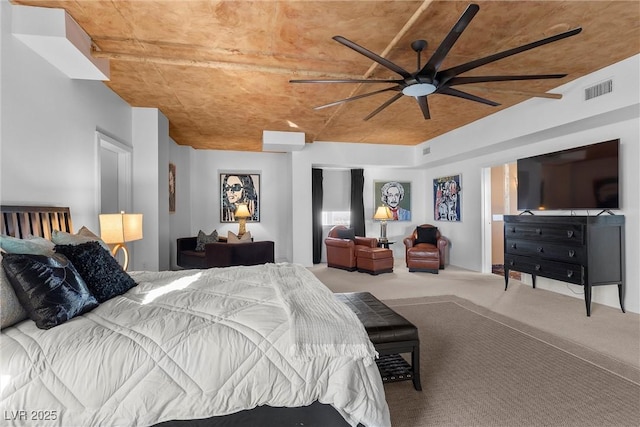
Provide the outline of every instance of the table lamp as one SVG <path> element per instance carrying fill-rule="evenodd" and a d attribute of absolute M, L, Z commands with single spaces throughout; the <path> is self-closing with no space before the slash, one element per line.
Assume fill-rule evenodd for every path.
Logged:
<path fill-rule="evenodd" d="M 251 217 L 251 213 L 250 213 L 247 204 L 238 204 L 234 213 L 234 217 L 239 220 L 239 228 L 238 237 L 240 237 L 246 233 L 246 221 L 248 217 Z"/>
<path fill-rule="evenodd" d="M 379 220 L 381 229 L 380 232 L 380 236 L 379 241 L 385 244 L 388 240 L 386 234 L 386 230 L 387 220 L 393 218 L 390 209 L 386 206 L 379 206 L 376 211 L 373 218 L 375 220 Z"/>
<path fill-rule="evenodd" d="M 143 239 L 143 214 L 127 214 L 123 211 L 117 214 L 99 214 L 101 238 L 105 243 L 115 245 L 112 250 L 112 254 L 114 257 L 119 250 L 122 249 L 124 256 L 123 268 L 126 272 L 129 261 L 129 254 L 125 243 L 128 242 Z"/>

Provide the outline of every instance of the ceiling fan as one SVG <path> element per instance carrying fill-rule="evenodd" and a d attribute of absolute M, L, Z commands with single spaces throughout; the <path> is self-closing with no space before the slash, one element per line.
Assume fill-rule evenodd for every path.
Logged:
<path fill-rule="evenodd" d="M 313 80 L 290 80 L 290 83 L 382 83 L 393 84 L 393 86 L 344 99 L 316 107 L 316 110 L 349 102 L 388 91 L 399 92 L 363 119 L 367 121 L 403 96 L 413 96 L 418 103 L 425 119 L 430 119 L 430 115 L 427 96 L 433 93 L 457 97 L 493 106 L 501 104 L 463 91 L 452 87 L 467 84 L 503 81 L 564 78 L 567 74 L 513 75 L 507 75 L 468 77 L 458 77 L 458 75 L 495 61 L 550 43 L 581 33 L 582 28 L 578 28 L 462 64 L 440 71 L 441 64 L 457 40 L 479 10 L 478 4 L 470 4 L 424 66 L 421 67 L 421 53 L 427 46 L 426 40 L 416 40 L 410 45 L 417 54 L 417 70 L 412 73 L 390 61 L 341 36 L 334 36 L 333 39 L 400 75 L 400 79 L 335 79 Z"/>

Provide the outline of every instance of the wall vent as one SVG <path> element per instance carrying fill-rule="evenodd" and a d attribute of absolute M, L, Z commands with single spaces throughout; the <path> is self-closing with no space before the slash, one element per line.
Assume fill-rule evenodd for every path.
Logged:
<path fill-rule="evenodd" d="M 427 147 L 423 148 L 423 155 L 426 155 L 430 153 L 430 147 Z"/>
<path fill-rule="evenodd" d="M 585 89 L 585 101 L 604 95 L 613 91 L 613 82 L 610 78 L 610 80 L 605 81 L 592 86 Z"/>

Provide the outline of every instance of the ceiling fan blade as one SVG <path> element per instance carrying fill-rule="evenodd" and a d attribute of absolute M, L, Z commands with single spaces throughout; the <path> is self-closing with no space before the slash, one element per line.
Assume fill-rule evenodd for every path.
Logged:
<path fill-rule="evenodd" d="M 367 116 L 362 120 L 367 121 L 387 107 L 399 99 L 403 96 L 404 96 L 401 91 L 399 93 L 395 95 Z"/>
<path fill-rule="evenodd" d="M 495 54 L 453 67 L 438 73 L 438 80 L 443 84 L 447 83 L 451 78 L 457 75 L 501 59 L 553 42 L 576 35 L 582 31 L 581 27 L 565 32 L 543 39 L 518 47 L 506 50 Z"/>
<path fill-rule="evenodd" d="M 404 82 L 404 80 L 374 79 L 321 79 L 317 80 L 289 80 L 290 83 L 388 83 L 399 84 Z"/>
<path fill-rule="evenodd" d="M 457 97 L 481 103 L 492 106 L 499 106 L 500 104 L 490 100 L 483 98 L 452 88 L 447 87 L 440 89 L 435 93 L 438 93 Z"/>
<path fill-rule="evenodd" d="M 440 67 L 443 61 L 457 40 L 479 10 L 479 6 L 476 4 L 470 4 L 453 27 L 425 65 L 418 74 L 421 75 L 425 75 L 433 79 L 437 71 Z"/>
<path fill-rule="evenodd" d="M 416 97 L 416 99 L 422 111 L 423 115 L 425 119 L 430 119 L 430 114 L 427 100 L 427 96 L 418 96 L 420 97 Z"/>
<path fill-rule="evenodd" d="M 556 79 L 566 77 L 568 74 L 547 74 L 543 75 L 517 75 L 489 76 L 467 77 L 454 77 L 445 84 L 448 86 L 477 83 L 522 80 L 549 79 Z"/>
<path fill-rule="evenodd" d="M 344 99 L 320 106 L 314 107 L 315 110 L 317 110 L 333 106 L 344 103 L 349 102 L 370 96 L 381 93 L 387 91 L 396 90 L 396 91 L 400 90 L 400 86 L 391 87 L 355 96 Z M 402 95 L 402 93 L 399 94 Z"/>
<path fill-rule="evenodd" d="M 334 36 L 333 39 L 363 55 L 405 78 L 411 78 L 411 73 L 410 73 L 401 67 L 386 59 L 351 41 L 341 36 Z"/>

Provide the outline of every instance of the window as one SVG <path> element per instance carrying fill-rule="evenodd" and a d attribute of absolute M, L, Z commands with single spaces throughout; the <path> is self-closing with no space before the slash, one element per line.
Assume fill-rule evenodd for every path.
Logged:
<path fill-rule="evenodd" d="M 322 225 L 325 226 L 343 225 L 348 227 L 350 224 L 350 211 L 322 211 Z"/>

